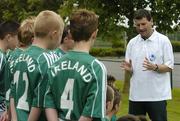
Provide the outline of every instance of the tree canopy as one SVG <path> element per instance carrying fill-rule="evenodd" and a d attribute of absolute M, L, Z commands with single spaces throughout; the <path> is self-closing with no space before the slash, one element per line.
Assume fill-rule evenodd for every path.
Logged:
<path fill-rule="evenodd" d="M 127 31 L 129 39 L 133 37 L 135 32 L 134 30 L 133 23 L 133 18 L 134 12 L 138 9 L 143 8 L 147 8 L 151 9 L 151 11 L 155 25 L 156 25 L 158 30 L 160 31 L 167 32 L 172 32 L 174 28 L 170 27 L 175 23 L 179 25 L 176 26 L 179 26 L 180 22 L 180 1 L 178 0 L 0 0 L 0 19 L 1 21 L 6 20 L 15 20 L 20 21 L 29 16 L 37 15 L 40 11 L 48 9 L 60 13 L 63 18 L 66 20 L 73 10 L 81 8 L 84 8 L 95 11 L 99 16 L 99 31 L 101 36 L 112 37 L 119 38 L 120 34 L 123 30 Z M 129 26 L 123 26 L 122 24 L 124 23 L 127 22 Z"/>

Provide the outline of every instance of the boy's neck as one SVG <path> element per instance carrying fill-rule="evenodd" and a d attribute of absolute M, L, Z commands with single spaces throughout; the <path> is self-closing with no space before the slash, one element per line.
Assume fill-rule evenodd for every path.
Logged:
<path fill-rule="evenodd" d="M 62 44 L 58 47 L 63 51 L 66 52 L 68 51 L 68 48 Z"/>
<path fill-rule="evenodd" d="M 7 47 L 7 46 L 4 42 L 4 40 L 0 40 L 0 50 L 4 52 L 6 52 L 8 48 Z"/>
<path fill-rule="evenodd" d="M 78 42 L 75 42 L 73 50 L 76 51 L 86 52 L 89 53 L 91 46 L 91 41 L 82 41 Z"/>
<path fill-rule="evenodd" d="M 39 47 L 43 49 L 48 49 L 48 47 L 46 43 L 46 40 L 41 38 L 34 38 L 32 45 Z"/>

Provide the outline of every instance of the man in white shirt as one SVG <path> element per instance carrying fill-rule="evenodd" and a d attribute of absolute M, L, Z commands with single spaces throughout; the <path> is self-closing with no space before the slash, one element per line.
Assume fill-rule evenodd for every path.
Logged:
<path fill-rule="evenodd" d="M 136 115 L 146 115 L 146 112 L 152 121 L 167 121 L 166 101 L 172 98 L 171 92 L 170 79 L 170 73 L 173 68 L 174 60 L 172 46 L 168 38 L 164 35 L 159 33 L 153 29 L 153 20 L 149 11 L 142 9 L 137 10 L 134 16 L 134 22 L 136 29 L 139 34 L 137 36 L 130 40 L 127 47 L 126 54 L 125 62 L 121 65 L 125 72 L 131 74 L 130 86 L 129 103 L 129 113 Z"/>

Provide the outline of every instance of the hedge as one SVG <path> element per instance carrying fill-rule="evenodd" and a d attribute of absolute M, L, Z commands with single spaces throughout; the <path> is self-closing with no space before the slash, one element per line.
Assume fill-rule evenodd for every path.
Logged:
<path fill-rule="evenodd" d="M 173 51 L 176 52 L 180 52 L 180 41 L 171 41 L 173 47 Z"/>
<path fill-rule="evenodd" d="M 125 50 L 122 46 L 124 45 L 123 42 L 119 42 L 117 43 L 115 42 L 112 44 L 113 48 L 109 47 L 95 47 L 90 50 L 90 54 L 94 56 L 102 57 L 109 56 L 113 56 L 111 57 L 115 56 L 118 57 L 126 55 L 125 54 Z M 180 52 L 180 41 L 171 41 L 173 47 L 173 51 L 176 52 Z"/>
<path fill-rule="evenodd" d="M 123 48 L 93 48 L 90 50 L 90 54 L 94 56 L 102 57 L 109 56 L 118 56 L 116 57 L 124 56 L 125 52 Z"/>

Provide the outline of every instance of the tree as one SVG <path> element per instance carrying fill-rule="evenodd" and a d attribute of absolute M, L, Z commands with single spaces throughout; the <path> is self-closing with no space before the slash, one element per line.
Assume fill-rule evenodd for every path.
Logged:
<path fill-rule="evenodd" d="M 57 11 L 59 7 L 63 2 L 62 0 L 30 0 L 0 0 L 0 10 L 1 8 L 0 15 L 0 20 L 11 20 L 20 21 L 28 17 L 29 16 L 36 16 L 40 11 L 45 10 L 52 10 L 57 12 Z"/>

